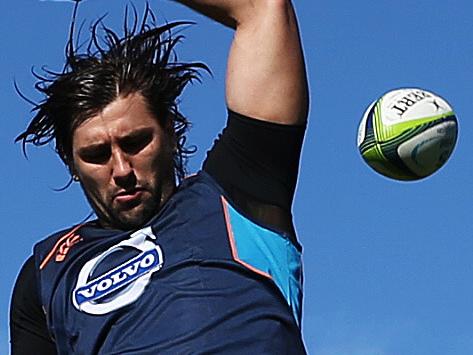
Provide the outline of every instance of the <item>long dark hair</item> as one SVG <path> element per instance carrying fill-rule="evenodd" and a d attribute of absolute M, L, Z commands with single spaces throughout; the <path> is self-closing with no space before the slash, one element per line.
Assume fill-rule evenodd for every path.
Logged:
<path fill-rule="evenodd" d="M 200 69 L 210 71 L 205 64 L 196 62 L 182 63 L 178 61 L 174 48 L 184 37 L 172 33 L 177 27 L 190 24 L 189 22 L 175 22 L 156 27 L 156 18 L 147 3 L 141 23 L 134 7 L 130 17 L 128 6 L 126 10 L 122 37 L 103 24 L 103 17 L 93 23 L 87 45 L 78 46 L 79 39 L 74 39 L 74 31 L 78 1 L 76 1 L 68 42 L 66 46 L 66 63 L 62 72 L 55 72 L 45 69 L 43 74 L 34 74 L 38 80 L 34 86 L 45 98 L 38 103 L 33 103 L 35 115 L 24 132 L 15 139 L 22 142 L 24 152 L 28 143 L 38 146 L 43 146 L 54 140 L 56 152 L 72 173 L 73 169 L 72 148 L 72 136 L 75 128 L 88 118 L 97 114 L 116 99 L 134 93 L 140 93 L 145 98 L 150 110 L 164 128 L 172 120 L 176 149 L 174 157 L 174 166 L 176 177 L 179 181 L 186 175 L 185 165 L 188 155 L 195 151 L 195 147 L 186 147 L 186 133 L 189 127 L 189 121 L 177 110 L 178 98 L 187 84 L 200 78 Z M 128 17 L 132 18 L 131 24 Z"/>

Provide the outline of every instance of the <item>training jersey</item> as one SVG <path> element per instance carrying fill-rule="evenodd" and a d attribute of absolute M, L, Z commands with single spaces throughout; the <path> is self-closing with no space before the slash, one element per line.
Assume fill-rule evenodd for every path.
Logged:
<path fill-rule="evenodd" d="M 104 229 L 94 223 L 87 223 L 55 234 L 34 246 L 34 256 L 39 298 L 46 315 L 46 322 L 59 354 L 193 354 L 208 353 L 243 354 L 251 351 L 261 354 L 305 354 L 300 331 L 302 292 L 301 249 L 293 234 L 264 225 L 233 200 L 235 196 L 224 174 L 212 174 L 214 167 L 207 161 L 203 171 L 185 180 L 153 219 L 137 231 L 123 231 Z M 218 154 L 219 148 L 214 147 L 209 156 Z"/>

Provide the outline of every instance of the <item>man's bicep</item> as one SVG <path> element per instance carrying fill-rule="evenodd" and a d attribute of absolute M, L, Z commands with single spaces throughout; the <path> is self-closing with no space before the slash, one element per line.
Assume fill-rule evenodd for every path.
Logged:
<path fill-rule="evenodd" d="M 245 13 L 238 25 L 229 55 L 226 83 L 226 94 L 228 107 L 232 110 L 248 116 L 263 120 L 287 124 L 299 124 L 305 121 L 308 109 L 308 93 L 305 67 L 296 17 L 291 2 L 287 0 L 260 0 L 250 2 L 253 8 Z"/>
<path fill-rule="evenodd" d="M 13 292 L 10 313 L 10 329 L 11 355 L 27 355 L 31 354 L 46 355 L 55 355 L 56 351 L 54 343 L 51 339 L 48 332 L 45 316 L 41 308 L 38 292 L 35 273 L 34 260 L 31 256 L 23 266 L 17 279 Z"/>
<path fill-rule="evenodd" d="M 230 51 L 228 60 L 226 82 L 226 97 L 228 107 L 234 111 L 261 120 L 289 124 L 301 124 L 306 120 L 308 111 L 308 89 L 304 59 L 296 16 L 291 0 L 175 0 L 211 18 L 236 30 Z"/>

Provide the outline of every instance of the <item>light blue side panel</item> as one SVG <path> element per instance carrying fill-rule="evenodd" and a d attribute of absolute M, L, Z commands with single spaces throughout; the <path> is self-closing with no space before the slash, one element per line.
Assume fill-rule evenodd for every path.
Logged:
<path fill-rule="evenodd" d="M 302 277 L 301 254 L 288 239 L 279 234 L 258 225 L 243 216 L 239 213 L 230 205 L 226 203 L 227 206 L 236 249 L 239 259 L 257 269 L 270 275 L 282 293 L 288 304 L 292 309 L 296 322 L 300 327 L 301 313 L 302 291 Z"/>

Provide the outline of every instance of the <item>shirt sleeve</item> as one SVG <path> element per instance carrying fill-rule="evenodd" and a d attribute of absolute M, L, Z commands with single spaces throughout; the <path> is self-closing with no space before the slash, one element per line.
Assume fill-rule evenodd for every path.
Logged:
<path fill-rule="evenodd" d="M 204 170 L 214 177 L 229 193 L 236 189 L 251 196 L 260 201 L 290 210 L 297 181 L 301 148 L 305 129 L 303 125 L 285 125 L 253 119 L 234 112 L 229 111 L 227 126 L 218 137 L 208 154 L 204 164 Z"/>
<path fill-rule="evenodd" d="M 34 258 L 31 256 L 24 264 L 17 279 L 13 292 L 10 313 L 10 331 L 11 355 L 27 355 L 31 354 L 46 355 L 56 355 L 55 345 L 50 336 L 47 327 L 46 318 L 41 306 L 37 285 L 35 273 Z"/>
<path fill-rule="evenodd" d="M 210 174 L 222 187 L 236 203 L 252 216 L 271 226 L 281 227 L 286 232 L 293 233 L 291 210 L 297 179 L 301 149 L 306 125 L 284 125 L 250 118 L 229 110 L 227 125 L 217 138 L 209 152 L 203 166 L 203 170 Z"/>

